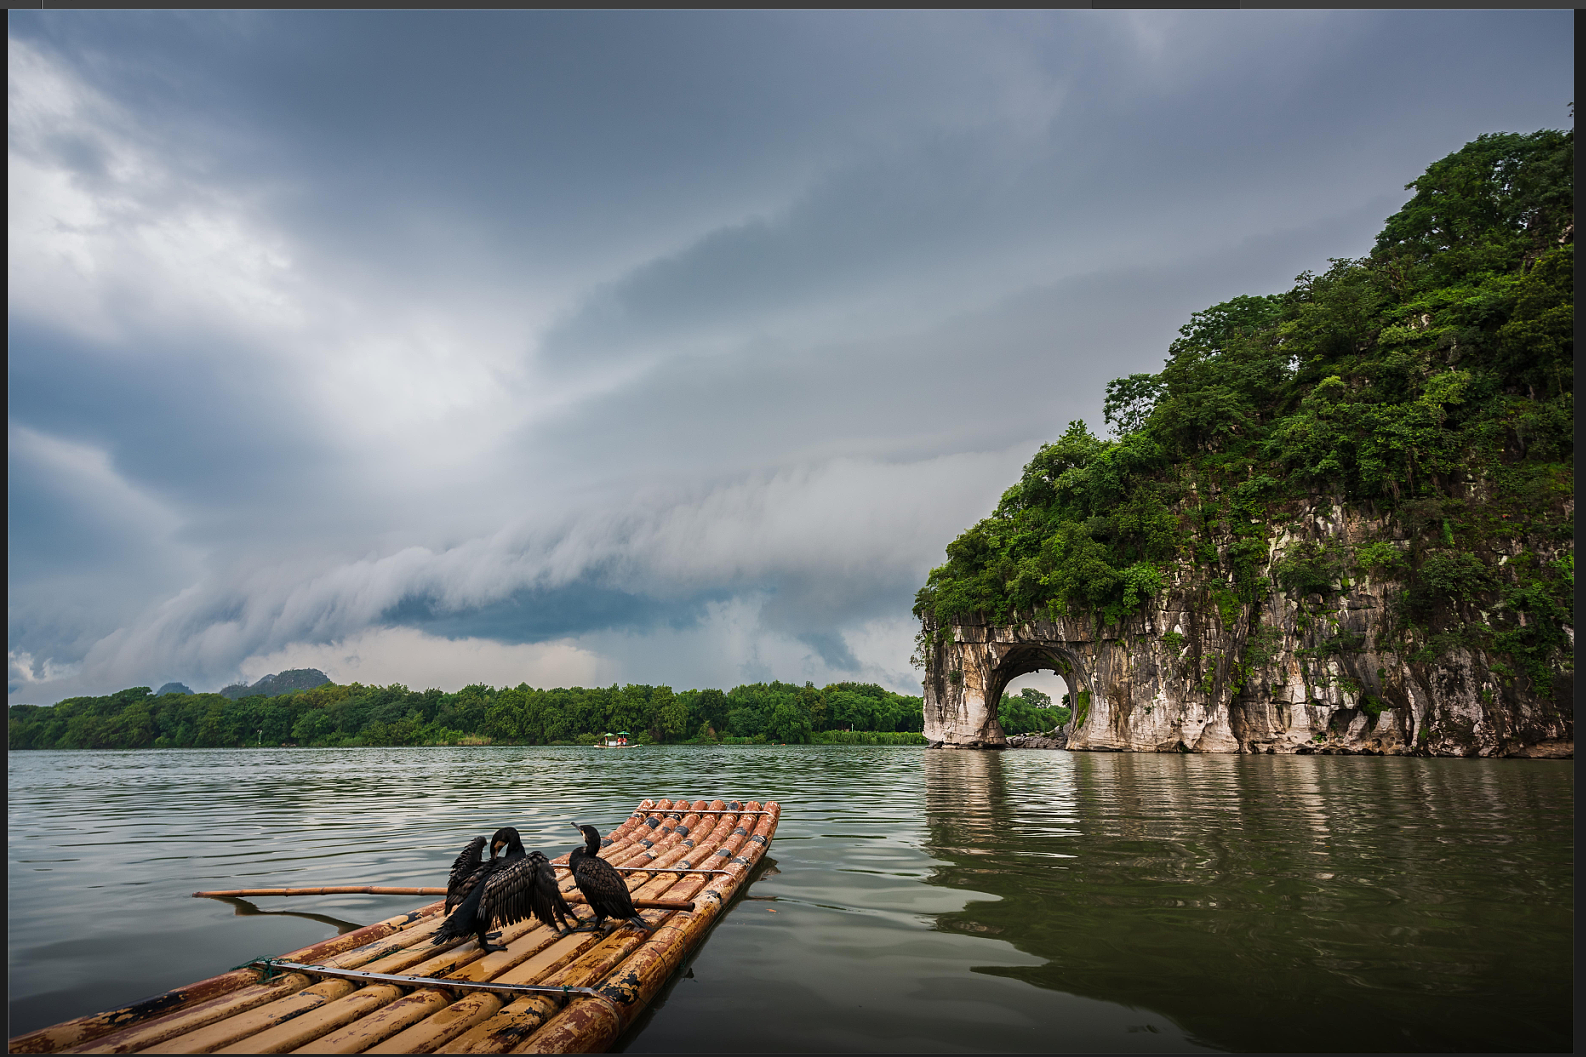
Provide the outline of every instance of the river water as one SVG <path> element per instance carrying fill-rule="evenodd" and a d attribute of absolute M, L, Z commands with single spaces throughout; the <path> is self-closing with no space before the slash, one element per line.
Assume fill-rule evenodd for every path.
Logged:
<path fill-rule="evenodd" d="M 509 823 L 552 855 L 572 847 L 570 821 L 612 828 L 647 795 L 779 800 L 784 808 L 767 866 L 619 1048 L 645 1050 L 1396 1051 L 1570 1050 L 1573 1043 L 1573 762 L 1559 761 L 932 751 L 907 747 L 745 747 L 336 749 L 9 753 L 8 934 L 11 1034 L 122 1004 L 409 909 L 423 897 L 314 897 L 227 903 L 190 898 L 193 889 L 358 883 L 442 885 L 450 860 L 469 837 Z"/>

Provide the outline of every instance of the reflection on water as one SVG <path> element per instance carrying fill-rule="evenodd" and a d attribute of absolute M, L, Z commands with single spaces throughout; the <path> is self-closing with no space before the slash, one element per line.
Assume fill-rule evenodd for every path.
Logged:
<path fill-rule="evenodd" d="M 8 942 L 12 1033 L 114 1006 L 406 910 L 423 899 L 358 895 L 221 901 L 191 899 L 193 889 L 364 883 L 437 885 L 466 838 L 512 823 L 531 847 L 567 851 L 570 820 L 613 826 L 644 796 L 717 795 L 781 800 L 785 812 L 766 869 L 619 1047 L 631 1050 L 738 1050 L 753 1038 L 786 1050 L 1562 1049 L 1570 1045 L 1574 771 L 1568 762 L 944 752 L 902 747 L 747 747 L 630 749 L 518 748 L 11 753 L 8 768 Z"/>
<path fill-rule="evenodd" d="M 344 934 L 362 927 L 361 923 L 348 921 L 326 915 L 296 911 L 268 911 L 262 910 L 252 902 L 241 897 L 225 896 L 205 896 L 209 898 L 232 905 L 235 916 L 280 916 L 297 917 L 330 925 L 335 928 L 338 934 Z"/>
<path fill-rule="evenodd" d="M 941 929 L 998 937 L 1041 959 L 1040 965 L 976 969 L 1057 990 L 1157 1009 L 1200 1040 L 1232 1049 L 1372 1050 L 1549 1050 L 1570 1048 L 1572 1033 L 1573 770 L 1569 763 L 1321 757 L 1229 757 L 1126 754 L 937 752 L 924 758 L 929 851 L 948 863 L 935 872 L 934 882 L 999 895 L 939 918 Z"/>

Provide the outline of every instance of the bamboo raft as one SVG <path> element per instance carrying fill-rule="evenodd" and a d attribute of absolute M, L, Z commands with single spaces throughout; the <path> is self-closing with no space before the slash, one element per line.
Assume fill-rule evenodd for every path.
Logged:
<path fill-rule="evenodd" d="M 602 842 L 601 856 L 623 870 L 649 934 L 632 927 L 560 937 L 534 920 L 504 927 L 496 941 L 509 949 L 482 957 L 474 938 L 436 947 L 431 940 L 443 921 L 440 901 L 272 959 L 264 959 L 116 1010 L 73 1020 L 9 1039 L 11 1053 L 551 1053 L 604 1051 L 616 1041 L 699 943 L 768 850 L 781 812 L 776 802 L 647 800 Z M 444 889 L 335 886 L 315 889 L 241 889 L 194 894 L 220 896 L 346 892 L 444 894 Z M 552 861 L 569 902 L 580 902 L 563 854 Z"/>

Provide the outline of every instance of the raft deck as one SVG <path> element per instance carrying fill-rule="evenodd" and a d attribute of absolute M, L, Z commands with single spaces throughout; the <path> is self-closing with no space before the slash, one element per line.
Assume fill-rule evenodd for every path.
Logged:
<path fill-rule="evenodd" d="M 534 921 L 504 927 L 496 941 L 509 949 L 483 957 L 474 938 L 436 947 L 431 940 L 443 921 L 441 901 L 281 956 L 155 996 L 125 1008 L 73 1020 L 10 1039 L 10 1053 L 533 1053 L 600 1052 L 613 1045 L 700 941 L 767 852 L 781 812 L 777 803 L 648 799 L 603 841 L 601 856 L 623 869 L 636 903 L 692 904 L 692 909 L 641 909 L 652 933 L 620 926 L 608 934 L 576 933 L 563 937 Z M 558 869 L 558 880 L 576 909 L 581 904 L 569 872 Z M 566 865 L 565 853 L 551 862 Z"/>

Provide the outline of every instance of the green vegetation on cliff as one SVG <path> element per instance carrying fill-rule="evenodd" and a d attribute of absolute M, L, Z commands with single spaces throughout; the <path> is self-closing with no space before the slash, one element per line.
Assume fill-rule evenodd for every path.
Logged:
<path fill-rule="evenodd" d="M 145 686 L 110 695 L 67 699 L 54 706 L 16 705 L 9 707 L 9 749 L 224 747 L 290 744 L 328 746 L 457 744 L 594 744 L 604 732 L 629 731 L 643 741 L 678 742 L 918 744 L 923 721 L 921 698 L 896 694 L 872 684 L 837 683 L 821 688 L 776 682 L 742 685 L 726 692 L 716 689 L 673 691 L 670 687 L 641 685 L 540 690 L 523 684 L 513 688 L 471 685 L 457 692 L 412 691 L 403 686 L 322 685 L 268 697 L 258 693 L 237 700 L 218 694 L 152 694 Z"/>
<path fill-rule="evenodd" d="M 1103 412 L 1117 439 L 1097 439 L 1080 421 L 1038 451 L 992 515 L 958 536 L 917 596 L 915 612 L 944 635 L 957 615 L 1088 614 L 1111 625 L 1138 613 L 1168 588 L 1195 593 L 1229 625 L 1238 611 L 1274 589 L 1327 601 L 1362 576 L 1399 587 L 1390 647 L 1427 662 L 1461 646 L 1503 655 L 1540 690 L 1571 665 L 1573 569 L 1573 131 L 1483 136 L 1433 165 L 1411 186 L 1416 194 L 1387 222 L 1369 255 L 1303 275 L 1281 296 L 1242 296 L 1191 315 L 1159 373 L 1118 379 L 1108 385 Z M 1355 545 L 1307 538 L 1272 561 L 1273 538 L 1302 511 L 1333 504 L 1363 512 L 1381 533 Z"/>

